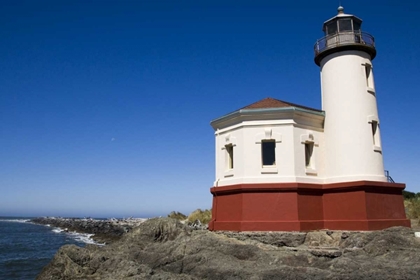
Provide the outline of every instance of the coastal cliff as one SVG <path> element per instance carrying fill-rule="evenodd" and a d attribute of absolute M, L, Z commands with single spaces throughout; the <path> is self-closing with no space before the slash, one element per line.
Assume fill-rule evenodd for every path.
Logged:
<path fill-rule="evenodd" d="M 333 231 L 295 232 L 212 232 L 205 230 L 194 230 L 174 219 L 167 218 L 149 219 L 122 235 L 120 239 L 106 246 L 87 245 L 84 249 L 73 245 L 63 246 L 56 254 L 52 261 L 43 270 L 37 278 L 38 280 L 55 279 L 213 279 L 219 280 L 226 279 L 420 279 L 420 238 L 416 238 L 411 228 L 396 227 L 380 231 L 366 232 Z"/>

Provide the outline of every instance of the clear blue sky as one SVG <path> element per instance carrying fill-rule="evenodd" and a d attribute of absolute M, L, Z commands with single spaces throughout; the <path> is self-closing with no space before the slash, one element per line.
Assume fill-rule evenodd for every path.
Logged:
<path fill-rule="evenodd" d="M 338 1 L 325 0 L 313 1 L 168 1 L 44 1 L 0 0 L 0 215 L 43 215 L 116 217 L 165 215 L 174 209 L 186 213 L 198 208 L 210 208 L 212 198 L 209 190 L 214 180 L 214 135 L 209 121 L 267 96 L 321 109 L 319 69 L 313 61 L 313 45 L 322 35 L 322 23 L 336 14 Z M 408 190 L 419 192 L 420 138 L 419 108 L 420 104 L 420 4 L 415 1 L 343 1 L 344 10 L 365 20 L 361 29 L 375 35 L 378 54 L 373 62 L 380 117 L 385 166 L 397 182 L 406 182 Z"/>

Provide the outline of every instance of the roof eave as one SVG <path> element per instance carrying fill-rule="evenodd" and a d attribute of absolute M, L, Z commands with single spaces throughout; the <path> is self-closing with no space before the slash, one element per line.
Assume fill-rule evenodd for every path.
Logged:
<path fill-rule="evenodd" d="M 351 18 L 355 19 L 361 23 L 364 21 L 360 18 L 354 15 L 348 14 L 339 14 L 329 19 L 323 23 L 323 27 L 322 29 L 325 33 L 325 26 L 329 23 L 337 19 L 342 18 Z"/>
<path fill-rule="evenodd" d="M 280 108 L 273 108 L 251 109 L 241 109 L 213 120 L 210 124 L 215 130 L 224 122 L 237 118 L 248 115 L 256 115 L 256 116 L 265 114 L 269 113 L 270 114 L 279 113 L 296 112 L 300 112 L 315 115 L 321 117 L 325 117 L 325 111 L 311 110 L 298 107 L 282 107 Z"/>

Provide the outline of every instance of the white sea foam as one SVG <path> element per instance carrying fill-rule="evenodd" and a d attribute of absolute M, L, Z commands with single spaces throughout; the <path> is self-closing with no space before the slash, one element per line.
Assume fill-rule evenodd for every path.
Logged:
<path fill-rule="evenodd" d="M 21 223 L 25 223 L 30 221 L 30 219 L 0 219 L 0 222 L 12 222 Z"/>
<path fill-rule="evenodd" d="M 51 230 L 56 233 L 60 233 L 64 231 L 66 231 L 60 228 L 55 228 Z"/>
<path fill-rule="evenodd" d="M 95 242 L 92 238 L 93 235 L 94 237 L 94 234 L 90 234 L 74 232 L 68 232 L 67 227 L 66 229 L 58 228 L 53 228 L 52 231 L 59 234 L 65 234 L 71 238 L 77 241 L 87 244 L 93 244 L 101 246 L 105 245 L 105 243 L 103 243 Z"/>
<path fill-rule="evenodd" d="M 93 235 L 94 237 L 94 234 L 78 233 L 76 232 L 72 232 L 68 233 L 71 237 L 80 242 L 82 242 L 88 244 L 93 244 L 102 246 L 106 244 L 105 243 L 101 243 L 95 242 L 92 238 Z"/>

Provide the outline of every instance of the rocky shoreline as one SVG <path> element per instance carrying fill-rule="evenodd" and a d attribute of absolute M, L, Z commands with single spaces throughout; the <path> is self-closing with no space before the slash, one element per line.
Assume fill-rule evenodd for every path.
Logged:
<path fill-rule="evenodd" d="M 91 238 L 96 242 L 102 244 L 110 244 L 120 239 L 125 234 L 131 231 L 131 230 L 147 220 L 144 218 L 133 218 L 115 219 L 117 218 L 105 219 L 79 218 L 46 217 L 39 217 L 30 220 L 30 222 L 37 224 L 46 225 L 59 228 L 66 232 L 74 232 L 88 234 L 92 234 Z M 207 229 L 207 224 L 202 224 L 200 220 L 197 220 L 193 222 L 189 222 L 185 219 L 180 222 L 195 230 L 202 230 Z"/>
<path fill-rule="evenodd" d="M 158 218 L 145 221 L 130 229 L 109 245 L 105 246 L 87 245 L 84 249 L 73 245 L 63 246 L 38 277 L 37 280 L 56 279 L 202 279 L 357 279 L 420 279 L 420 240 L 411 228 L 397 227 L 379 231 L 365 232 L 337 231 L 289 232 L 212 232 L 205 230 L 196 230 L 174 219 L 164 218 Z"/>
<path fill-rule="evenodd" d="M 117 219 L 113 218 L 104 220 L 88 218 L 71 218 L 49 217 L 42 217 L 38 218 L 35 218 L 29 221 L 36 224 L 47 225 L 59 228 L 65 231 L 92 234 L 92 239 L 99 243 L 109 244 L 118 240 L 126 233 L 130 232 L 134 228 L 138 226 L 148 219 L 133 218 L 123 219 Z"/>

